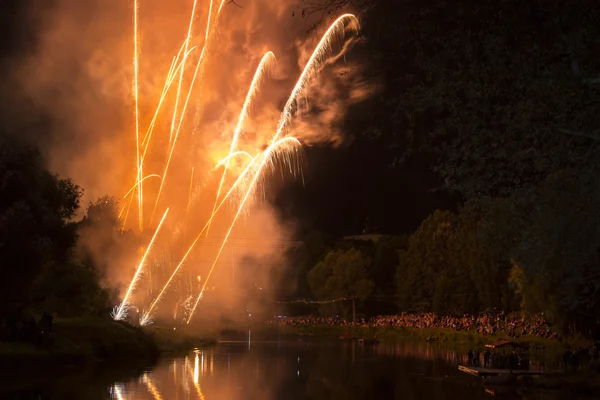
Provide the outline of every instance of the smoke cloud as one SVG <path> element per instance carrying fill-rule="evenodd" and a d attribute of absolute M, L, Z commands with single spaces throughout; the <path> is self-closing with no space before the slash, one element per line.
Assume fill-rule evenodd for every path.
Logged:
<path fill-rule="evenodd" d="M 215 165 L 227 155 L 242 105 L 258 64 L 266 51 L 272 51 L 278 60 L 263 79 L 243 127 L 237 148 L 247 153 L 231 158 L 219 201 L 223 199 L 249 162 L 271 143 L 282 108 L 327 24 L 315 33 L 307 34 L 311 22 L 293 15 L 295 2 L 265 0 L 251 1 L 222 2 L 212 1 L 211 27 L 207 33 L 208 1 L 197 2 L 189 44 L 189 53 L 180 86 L 177 73 L 157 115 L 143 166 L 143 176 L 157 174 L 143 181 L 143 217 L 147 244 L 167 206 L 170 210 L 134 296 L 135 305 L 150 304 L 210 218 L 223 171 Z M 106 194 L 119 197 L 129 229 L 138 230 L 138 197 L 122 198 L 137 181 L 133 60 L 133 1 L 99 0 L 57 0 L 54 9 L 44 11 L 40 45 L 35 53 L 19 64 L 12 74 L 31 101 L 53 119 L 50 145 L 47 150 L 51 170 L 72 178 L 85 189 L 84 204 Z M 271 293 L 278 280 L 275 270 L 284 268 L 283 251 L 292 244 L 293 226 L 282 222 L 263 200 L 270 190 L 273 172 L 289 180 L 300 177 L 301 152 L 280 152 L 273 160 L 233 228 L 229 230 L 244 196 L 244 190 L 235 191 L 217 214 L 192 251 L 161 302 L 156 315 L 179 318 L 194 300 L 210 275 L 198 311 L 210 309 L 209 304 L 240 310 L 256 292 Z M 342 123 L 347 106 L 362 101 L 374 85 L 361 79 L 361 68 L 349 55 L 360 38 L 349 31 L 331 41 L 331 52 L 319 73 L 309 83 L 297 101 L 296 114 L 285 135 L 296 137 L 305 146 L 326 143 L 337 145 L 343 142 Z M 183 57 L 181 49 L 188 32 L 193 1 L 139 0 L 138 77 L 139 142 L 147 136 L 169 72 L 176 56 Z M 138 266 L 130 259 L 139 257 L 140 249 L 134 248 L 126 263 L 115 259 L 108 275 L 124 291 Z M 194 82 L 194 69 L 202 53 L 203 57 Z M 191 86 L 187 110 L 181 112 Z M 246 179 L 240 187 L 248 189 L 252 180 Z M 167 174 L 165 165 L 171 156 Z"/>

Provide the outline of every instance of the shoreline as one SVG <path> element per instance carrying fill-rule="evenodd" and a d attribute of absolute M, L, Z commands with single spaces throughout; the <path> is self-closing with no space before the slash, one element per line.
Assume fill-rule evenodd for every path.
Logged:
<path fill-rule="evenodd" d="M 53 323 L 54 342 L 46 347 L 39 347 L 31 343 L 16 341 L 0 342 L 0 360 L 7 368 L 10 375 L 45 370 L 49 368 L 68 368 L 115 362 L 130 364 L 132 367 L 153 365 L 161 356 L 190 350 L 196 347 L 206 347 L 216 344 L 216 338 L 198 336 L 182 331 L 175 332 L 167 328 L 149 326 L 145 328 L 136 327 L 127 323 L 106 318 L 58 318 Z"/>

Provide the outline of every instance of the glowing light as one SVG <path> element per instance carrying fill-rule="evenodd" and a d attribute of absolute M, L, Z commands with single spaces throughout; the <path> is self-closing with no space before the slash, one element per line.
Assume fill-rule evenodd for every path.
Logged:
<path fill-rule="evenodd" d="M 201 288 L 196 297 L 192 278 L 187 283 L 194 292 L 180 305 L 186 313 L 184 317 L 188 325 L 195 312 L 221 255 L 240 216 L 249 210 L 248 205 L 256 194 L 267 167 L 273 170 L 280 164 L 294 174 L 301 173 L 301 144 L 295 137 L 286 137 L 286 130 L 296 111 L 296 105 L 310 81 L 328 60 L 333 39 L 345 33 L 348 28 L 358 31 L 358 20 L 352 14 L 344 14 L 332 23 L 316 46 L 284 106 L 269 144 L 264 151 L 253 154 L 238 148 L 245 123 L 262 81 L 277 59 L 271 51 L 266 52 L 258 65 L 247 92 L 233 131 L 227 155 L 210 171 L 223 167 L 214 199 L 212 210 L 203 227 L 190 245 L 164 285 L 147 310 L 140 314 L 140 325 L 152 324 L 152 314 L 203 234 L 208 233 L 217 213 L 227 201 L 235 204 L 235 214 L 227 227 L 225 236 L 218 246 L 218 250 L 204 279 L 198 275 L 197 280 Z M 133 185 L 125 195 L 125 206 L 119 211 L 119 218 L 125 213 L 122 230 L 124 229 L 135 194 L 137 194 L 139 230 L 144 230 L 144 197 L 143 184 L 146 179 L 153 177 L 159 178 L 160 182 L 149 221 L 151 226 L 158 209 L 160 201 L 166 190 L 166 184 L 175 152 L 175 148 L 180 138 L 190 99 L 197 82 L 202 82 L 203 66 L 209 54 L 210 42 L 226 0 L 221 0 L 218 7 L 210 0 L 201 50 L 198 55 L 194 54 L 195 67 L 191 78 L 186 72 L 190 56 L 196 48 L 192 43 L 197 5 L 197 0 L 193 0 L 187 34 L 171 64 L 164 81 L 163 88 L 144 136 L 140 138 L 139 67 L 139 0 L 134 0 L 133 23 L 133 87 L 136 147 L 136 176 Z M 147 158 L 158 119 L 166 103 L 173 106 L 167 128 L 169 141 L 166 149 L 162 173 L 143 176 L 144 164 Z M 120 305 L 116 307 L 111 314 L 115 320 L 125 319 L 131 306 L 130 298 L 143 273 L 146 261 L 170 209 L 167 208 L 142 257 Z M 178 222 L 173 233 L 174 237 L 183 231 L 187 241 L 188 224 L 194 198 L 194 168 L 192 166 L 185 215 L 185 221 Z M 167 96 L 174 86 L 177 91 L 169 98 L 174 104 L 166 102 Z M 244 163 L 231 164 L 236 157 L 245 157 Z"/>
<path fill-rule="evenodd" d="M 212 213 L 214 213 L 219 199 L 231 156 L 235 149 L 236 148 L 240 133 L 249 108 L 258 91 L 258 88 L 266 70 L 275 62 L 275 57 L 273 53 L 269 51 L 263 56 L 255 73 L 239 116 L 230 146 L 229 153 L 225 160 L 225 167 L 223 171 L 215 199 Z M 207 230 L 207 233 L 210 228 L 210 223 Z"/>
<path fill-rule="evenodd" d="M 164 214 L 143 256 L 141 260 L 133 278 L 129 286 L 125 296 L 120 306 L 116 310 L 113 316 L 114 320 L 123 320 L 126 316 L 126 312 L 129 306 L 128 302 L 129 298 L 137 283 L 139 279 L 141 274 L 147 257 L 152 247 L 166 217 L 168 213 L 169 209 L 167 209 Z"/>
<path fill-rule="evenodd" d="M 325 60 L 327 54 L 331 48 L 331 42 L 334 37 L 344 32 L 347 24 L 351 25 L 358 34 L 359 21 L 353 14 L 344 14 L 335 20 L 330 26 L 321 39 L 308 61 L 289 97 L 285 105 L 279 121 L 277 130 L 272 141 L 276 141 L 283 132 L 285 128 L 292 118 L 295 111 L 295 105 L 299 96 L 309 83 L 311 78 L 315 76 Z"/>
<path fill-rule="evenodd" d="M 289 137 L 278 140 L 269 146 L 262 155 L 262 160 L 258 165 L 256 171 L 249 187 L 246 192 L 242 201 L 224 238 L 210 269 L 203 286 L 186 322 L 188 324 L 193 316 L 198 303 L 215 267 L 226 244 L 233 228 L 245 205 L 252 193 L 261 175 L 261 173 L 265 166 L 273 162 L 273 158 L 283 153 L 289 154 L 302 147 L 301 143 L 295 138 Z"/>

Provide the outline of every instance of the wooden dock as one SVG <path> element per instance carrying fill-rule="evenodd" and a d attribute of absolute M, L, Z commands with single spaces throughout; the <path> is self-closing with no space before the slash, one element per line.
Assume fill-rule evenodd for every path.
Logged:
<path fill-rule="evenodd" d="M 479 377 L 485 377 L 510 374 L 518 376 L 523 375 L 523 376 L 527 375 L 531 376 L 536 375 L 541 375 L 545 373 L 545 371 L 527 370 L 519 370 L 497 369 L 477 367 L 470 367 L 459 365 L 458 368 L 461 372 L 467 373 L 467 374 Z"/>

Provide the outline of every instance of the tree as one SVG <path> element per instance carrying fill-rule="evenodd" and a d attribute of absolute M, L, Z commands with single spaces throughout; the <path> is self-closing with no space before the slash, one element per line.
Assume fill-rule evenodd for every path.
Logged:
<path fill-rule="evenodd" d="M 372 280 L 368 278 L 368 269 L 372 261 L 356 249 L 351 249 L 346 251 L 340 250 L 335 250 L 328 253 L 325 258 L 314 267 L 308 274 L 308 283 L 317 298 L 324 300 L 333 300 L 339 298 L 347 298 L 351 300 L 352 304 L 352 320 L 356 321 L 356 300 L 363 300 L 369 296 L 373 290 L 374 284 Z"/>
<path fill-rule="evenodd" d="M 600 171 L 600 162 L 596 161 L 587 165 L 584 171 L 579 168 L 572 168 L 554 175 L 531 193 L 529 222 L 523 231 L 522 238 L 513 254 L 516 267 L 514 273 L 525 283 L 521 285 L 524 306 L 530 312 L 542 312 L 562 330 L 573 329 L 585 334 L 600 337 L 597 318 L 600 313 L 600 224 L 600 185 L 598 185 L 598 175 Z"/>
<path fill-rule="evenodd" d="M 104 196 L 90 203 L 83 218 L 78 225 L 78 230 L 80 238 L 76 250 L 76 256 L 80 264 L 93 271 L 101 282 L 104 287 L 116 293 L 116 288 L 108 288 L 120 276 L 122 264 L 129 261 L 132 249 L 137 249 L 140 244 L 140 238 L 130 231 L 123 231 L 121 222 L 118 217 L 119 209 L 119 204 L 116 198 L 108 196 Z M 110 299 L 114 301 L 119 299 Z"/>
<path fill-rule="evenodd" d="M 396 277 L 400 308 L 405 311 L 433 311 L 443 313 L 461 313 L 478 310 L 476 289 L 470 276 L 470 267 L 456 249 L 472 244 L 459 235 L 459 219 L 456 215 L 446 211 L 435 210 L 410 237 L 407 249 L 399 252 L 400 261 Z"/>
<path fill-rule="evenodd" d="M 472 1 L 362 0 L 307 0 L 299 4 L 309 14 L 326 16 L 343 8 L 363 11 L 360 30 L 366 41 L 370 69 L 380 77 L 382 90 L 372 96 L 369 104 L 361 104 L 361 114 L 371 127 L 363 132 L 397 150 L 395 164 L 432 154 L 432 167 L 441 177 L 445 187 L 470 198 L 482 195 L 510 195 L 515 189 L 536 186 L 553 173 L 592 160 L 600 145 L 598 104 L 600 100 L 600 70 L 597 57 L 600 47 L 597 22 L 600 18 L 600 10 L 592 0 L 535 0 L 530 2 L 481 0 L 474 7 Z"/>
<path fill-rule="evenodd" d="M 0 138 L 0 314 L 17 312 L 30 304 L 32 286 L 37 274 L 41 273 L 45 267 L 52 263 L 63 263 L 68 260 L 77 239 L 76 225 L 71 220 L 78 208 L 82 190 L 68 179 L 62 179 L 52 174 L 43 167 L 42 159 L 36 148 L 12 139 Z"/>

